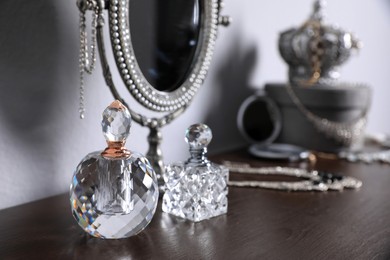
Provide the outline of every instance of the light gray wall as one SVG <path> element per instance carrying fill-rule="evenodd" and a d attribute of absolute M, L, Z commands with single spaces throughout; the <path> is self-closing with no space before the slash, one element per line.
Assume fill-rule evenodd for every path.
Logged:
<path fill-rule="evenodd" d="M 78 118 L 78 12 L 73 1 L 39 0 L 1 0 L 0 5 L 0 196 L 0 208 L 5 208 L 67 191 L 73 171 L 82 157 L 90 151 L 102 149 L 105 145 L 100 129 L 101 111 L 113 100 L 103 81 L 100 68 L 88 81 L 86 93 L 87 113 L 85 121 Z M 239 146 L 245 144 L 236 129 L 235 118 L 239 105 L 254 89 L 262 87 L 265 82 L 286 80 L 286 67 L 280 58 L 276 46 L 278 33 L 292 26 L 300 25 L 310 12 L 312 0 L 291 1 L 281 0 L 266 1 L 244 0 L 237 1 L 227 0 L 224 13 L 232 15 L 234 22 L 231 27 L 221 29 L 216 48 L 215 58 L 207 80 L 187 112 L 181 117 L 163 130 L 164 138 L 163 148 L 166 161 L 181 160 L 186 157 L 186 146 L 182 137 L 186 126 L 196 122 L 205 122 L 213 128 L 215 138 L 210 148 L 212 152 Z M 374 99 L 368 129 L 377 132 L 390 132 L 390 123 L 384 115 L 389 109 L 390 89 L 388 85 L 390 78 L 389 68 L 390 52 L 388 45 L 390 41 L 390 0 L 365 0 L 330 0 L 328 9 L 329 20 L 338 22 L 344 27 L 355 31 L 365 44 L 365 48 L 345 66 L 342 72 L 344 80 L 368 82 L 374 88 Z M 146 139 L 147 131 L 134 124 L 128 145 L 130 149 L 145 152 L 147 148 Z M 128 101 L 134 103 L 123 87 L 121 91 Z M 122 81 L 115 71 L 114 79 L 119 86 Z"/>

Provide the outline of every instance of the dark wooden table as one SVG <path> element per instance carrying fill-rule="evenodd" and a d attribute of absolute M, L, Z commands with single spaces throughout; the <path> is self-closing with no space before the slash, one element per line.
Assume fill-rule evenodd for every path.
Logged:
<path fill-rule="evenodd" d="M 0 259 L 229 259 L 390 259 L 390 167 L 385 165 L 352 164 L 347 162 L 322 159 L 314 166 L 319 169 L 340 172 L 363 180 L 363 187 L 359 190 L 347 190 L 342 192 L 310 193 L 301 192 L 291 193 L 278 191 L 243 188 L 229 188 L 229 211 L 227 215 L 215 218 L 195 224 L 161 213 L 161 204 L 151 224 L 139 235 L 128 239 L 118 240 L 101 240 L 87 236 L 78 226 L 71 216 L 67 194 L 0 211 Z M 237 151 L 212 157 L 214 161 L 228 160 L 241 162 L 245 161 L 257 166 L 268 165 L 273 163 L 256 161 L 243 151 Z M 231 178 L 240 178 L 232 173 Z"/>

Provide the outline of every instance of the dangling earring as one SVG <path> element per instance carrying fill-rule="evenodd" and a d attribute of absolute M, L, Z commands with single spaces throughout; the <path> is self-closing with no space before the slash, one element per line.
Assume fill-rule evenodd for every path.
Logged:
<path fill-rule="evenodd" d="M 79 20 L 80 37 L 79 65 L 80 78 L 79 109 L 80 118 L 83 119 L 85 116 L 85 90 L 84 73 L 91 75 L 95 68 L 96 58 L 96 36 L 97 18 L 98 16 L 96 12 L 93 12 L 92 18 L 91 31 L 91 44 L 92 45 L 88 46 L 88 36 L 86 28 L 86 21 L 85 10 L 80 10 L 80 22 Z"/>

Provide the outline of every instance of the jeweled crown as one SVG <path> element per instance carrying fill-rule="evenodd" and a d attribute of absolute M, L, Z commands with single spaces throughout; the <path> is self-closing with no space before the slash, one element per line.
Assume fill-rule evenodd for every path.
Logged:
<path fill-rule="evenodd" d="M 361 42 L 351 33 L 344 30 L 334 25 L 325 25 L 324 21 L 325 17 L 326 0 L 317 0 L 314 4 L 314 10 L 308 21 L 298 28 L 289 29 L 281 34 L 279 40 L 279 50 L 283 58 L 289 66 L 289 79 L 291 83 L 300 85 L 304 84 L 311 85 L 318 83 L 328 83 L 337 80 L 339 77 L 338 67 L 348 60 L 353 50 L 358 49 L 362 46 Z"/>

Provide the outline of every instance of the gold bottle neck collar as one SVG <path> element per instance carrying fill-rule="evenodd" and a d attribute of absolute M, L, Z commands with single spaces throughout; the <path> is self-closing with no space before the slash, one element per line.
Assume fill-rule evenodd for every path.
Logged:
<path fill-rule="evenodd" d="M 110 159 L 115 159 L 126 158 L 130 156 L 131 154 L 131 152 L 125 148 L 125 142 L 123 141 L 114 142 L 110 141 L 107 141 L 107 148 L 100 154 L 104 157 Z"/>

